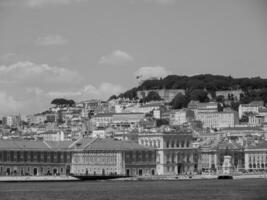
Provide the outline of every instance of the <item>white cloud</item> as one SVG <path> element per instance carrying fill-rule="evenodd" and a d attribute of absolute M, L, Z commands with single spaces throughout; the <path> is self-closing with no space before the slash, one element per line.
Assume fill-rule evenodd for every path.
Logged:
<path fill-rule="evenodd" d="M 90 84 L 85 86 L 82 88 L 76 91 L 54 91 L 48 92 L 48 96 L 52 97 L 53 98 L 59 98 L 61 97 L 78 99 L 80 100 L 94 98 L 98 98 L 105 99 L 109 97 L 114 94 L 118 94 L 122 92 L 123 91 L 123 87 L 115 84 L 104 82 L 97 87 L 93 85 Z"/>
<path fill-rule="evenodd" d="M 106 64 L 115 65 L 119 65 L 129 62 L 133 61 L 134 59 L 131 55 L 124 51 L 120 50 L 116 50 L 111 53 L 107 55 L 101 57 L 99 61 L 99 64 Z"/>
<path fill-rule="evenodd" d="M 47 46 L 64 45 L 68 43 L 68 40 L 62 36 L 60 35 L 54 34 L 56 35 L 49 35 L 37 38 L 37 40 L 35 42 L 36 45 L 43 46 Z"/>
<path fill-rule="evenodd" d="M 18 111 L 21 107 L 22 106 L 20 102 L 16 101 L 13 96 L 10 96 L 5 93 L 7 92 L 0 91 L 0 114 L 2 115 L 13 113 L 19 112 Z"/>
<path fill-rule="evenodd" d="M 163 5 L 175 3 L 177 1 L 175 0 L 145 0 L 145 1 L 153 3 L 163 4 Z"/>
<path fill-rule="evenodd" d="M 28 6 L 32 8 L 37 8 L 47 5 L 67 5 L 71 3 L 86 1 L 84 0 L 26 0 L 27 7 Z"/>
<path fill-rule="evenodd" d="M 145 66 L 140 68 L 134 73 L 135 77 L 139 77 L 139 79 L 144 80 L 152 78 L 162 78 L 172 73 L 170 71 L 161 66 Z"/>
<path fill-rule="evenodd" d="M 25 62 L 20 62 L 10 65 L 0 65 L 0 79 L 2 82 L 6 82 L 15 83 L 22 85 L 36 85 L 63 84 L 74 84 L 82 81 L 82 77 L 75 71 L 68 69 L 63 68 L 54 66 L 50 66 L 46 64 L 38 64 L 28 61 L 23 61 Z"/>

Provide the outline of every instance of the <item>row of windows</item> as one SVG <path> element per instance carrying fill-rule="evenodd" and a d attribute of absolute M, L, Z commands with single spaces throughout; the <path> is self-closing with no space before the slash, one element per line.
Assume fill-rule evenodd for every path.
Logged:
<path fill-rule="evenodd" d="M 70 162 L 70 153 L 66 152 L 53 152 L 27 151 L 3 151 L 1 152 L 0 153 L 0 162 L 53 162 L 58 163 L 62 162 L 67 163 L 65 162 Z"/>

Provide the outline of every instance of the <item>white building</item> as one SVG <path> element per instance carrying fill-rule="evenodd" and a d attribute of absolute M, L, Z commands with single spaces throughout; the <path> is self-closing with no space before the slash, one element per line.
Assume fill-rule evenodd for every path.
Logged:
<path fill-rule="evenodd" d="M 185 123 L 193 120 L 194 118 L 194 112 L 188 109 L 183 109 L 179 110 L 173 110 L 170 115 L 170 125 L 181 125 Z"/>
<path fill-rule="evenodd" d="M 203 128 L 219 128 L 234 127 L 237 123 L 238 125 L 238 117 L 236 112 L 234 111 L 231 111 L 227 112 L 209 112 L 197 113 L 196 116 L 196 120 L 198 120 L 202 122 L 203 124 Z"/>
<path fill-rule="evenodd" d="M 240 103 L 238 112 L 239 114 L 239 119 L 241 119 L 244 114 L 247 113 L 259 113 L 259 109 L 262 108 L 264 103 L 262 102 L 264 101 L 253 101 L 255 102 L 251 102 L 250 104 L 241 104 Z"/>

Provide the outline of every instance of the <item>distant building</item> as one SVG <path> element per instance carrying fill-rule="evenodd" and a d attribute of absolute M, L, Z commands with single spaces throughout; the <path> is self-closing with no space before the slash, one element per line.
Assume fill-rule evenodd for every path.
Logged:
<path fill-rule="evenodd" d="M 66 140 L 66 139 L 65 135 L 63 131 L 44 131 L 46 132 L 39 133 L 38 136 L 39 139 L 43 139 L 45 141 L 62 141 Z"/>
<path fill-rule="evenodd" d="M 188 109 L 193 110 L 195 114 L 200 113 L 207 113 L 218 112 L 218 103 L 216 102 L 212 102 L 202 103 L 198 101 L 192 101 L 194 100 L 190 101 L 188 105 Z"/>
<path fill-rule="evenodd" d="M 8 116 L 4 116 L 2 119 L 2 123 L 4 126 L 8 126 L 10 127 L 14 126 L 16 127 L 20 126 L 21 120 L 20 116 L 16 115 L 10 115 Z"/>
<path fill-rule="evenodd" d="M 192 110 L 186 109 L 182 109 L 180 110 L 173 110 L 170 115 L 170 125 L 181 125 L 183 124 L 191 121 L 194 120 L 194 112 Z"/>
<path fill-rule="evenodd" d="M 230 100 L 234 101 L 232 100 L 239 101 L 240 99 L 240 95 L 244 93 L 241 89 L 237 89 L 239 90 L 226 90 L 216 91 L 216 97 L 221 96 L 223 96 L 225 100 Z"/>
<path fill-rule="evenodd" d="M 238 124 L 238 116 L 236 112 L 235 111 L 231 111 L 229 112 L 201 112 L 196 114 L 196 120 L 200 120 L 203 124 L 203 128 L 220 128 L 233 127 Z"/>
<path fill-rule="evenodd" d="M 241 119 L 244 114 L 247 113 L 257 113 L 258 115 L 260 108 L 262 108 L 264 106 L 264 102 L 262 101 L 254 101 L 248 104 L 241 104 L 240 103 L 238 112 L 239 114 L 239 119 Z"/>

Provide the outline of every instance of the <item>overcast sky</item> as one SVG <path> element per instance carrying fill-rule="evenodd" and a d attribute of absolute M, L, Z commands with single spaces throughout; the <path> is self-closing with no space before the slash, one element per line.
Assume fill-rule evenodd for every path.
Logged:
<path fill-rule="evenodd" d="M 237 77 L 251 77 L 256 76 L 267 77 L 267 1 L 247 0 L 183 0 L 88 0 L 0 0 L 0 115 L 16 113 L 26 114 L 40 112 L 49 106 L 51 100 L 56 97 L 72 98 L 76 100 L 99 98 L 105 99 L 137 85 L 136 76 L 142 74 L 143 78 L 152 77 L 163 77 L 169 74 L 192 75 L 203 73 L 230 75 Z"/>

